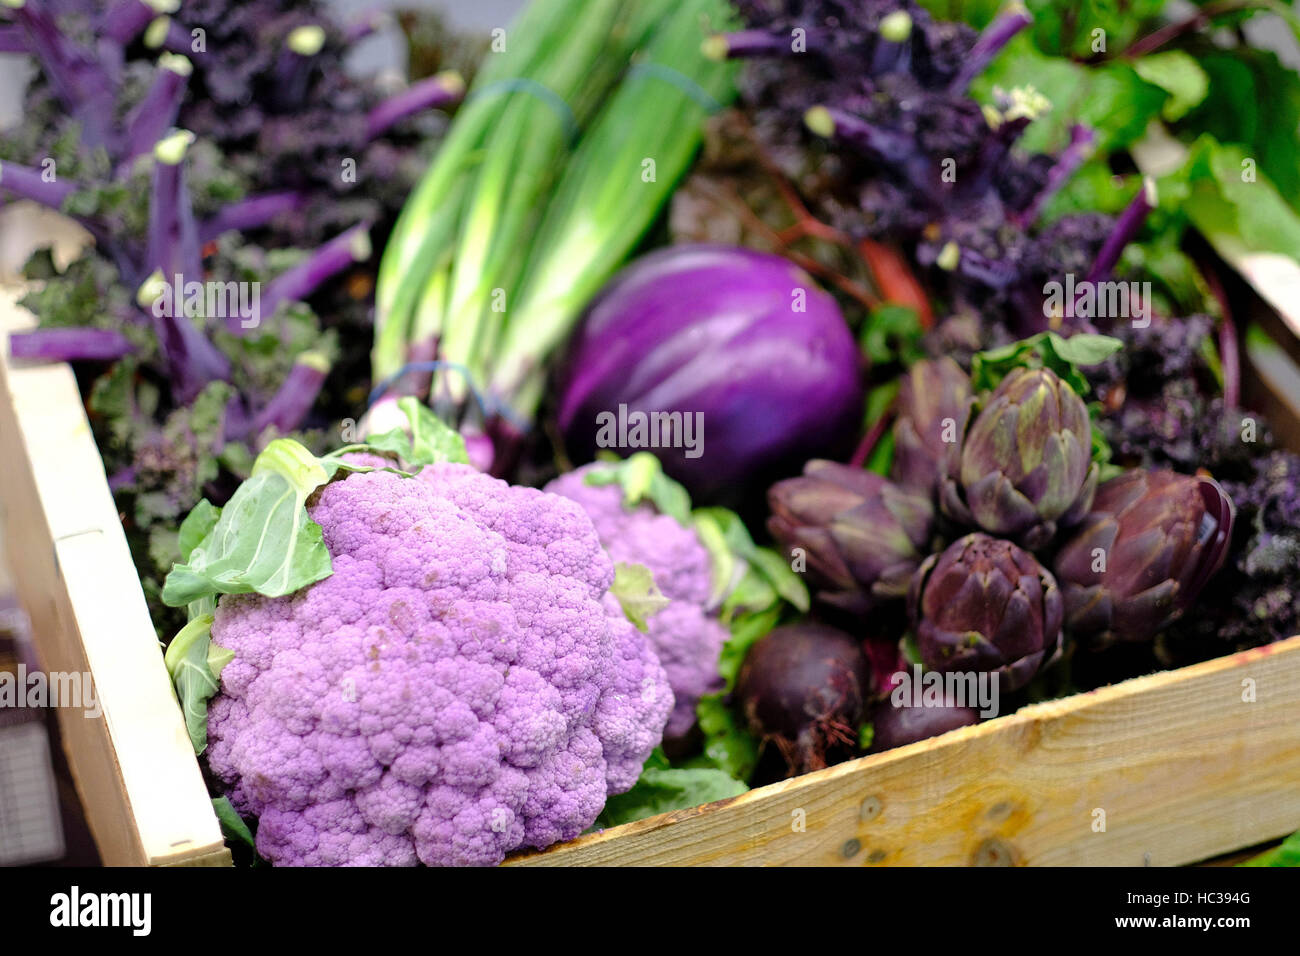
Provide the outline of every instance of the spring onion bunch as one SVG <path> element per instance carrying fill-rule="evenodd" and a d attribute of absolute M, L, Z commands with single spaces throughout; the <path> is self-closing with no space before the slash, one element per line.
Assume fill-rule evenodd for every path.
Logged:
<path fill-rule="evenodd" d="M 438 368 L 457 371 L 440 378 L 438 392 L 462 401 L 471 383 L 484 388 L 491 410 L 522 424 L 535 413 L 545 359 L 567 334 L 587 302 L 644 235 L 698 147 L 704 118 L 732 97 L 732 68 L 701 55 L 701 40 L 727 23 L 728 10 L 721 1 L 537 0 L 508 33 L 505 53 L 489 56 L 433 165 L 411 198 L 385 252 L 377 293 L 377 332 L 372 360 L 375 382 L 384 383 L 409 364 L 433 361 Z M 424 382 L 410 376 L 390 391 L 383 401 L 394 402 L 399 392 L 423 391 Z"/>

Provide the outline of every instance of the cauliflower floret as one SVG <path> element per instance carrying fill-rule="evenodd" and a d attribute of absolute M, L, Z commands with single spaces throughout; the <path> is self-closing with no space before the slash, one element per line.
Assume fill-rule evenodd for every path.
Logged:
<path fill-rule="evenodd" d="M 640 563 L 649 568 L 659 589 L 671 602 L 648 620 L 648 636 L 665 670 L 676 700 L 664 735 L 680 738 L 693 727 L 698 698 L 723 687 L 718 671 L 719 653 L 729 633 L 707 607 L 712 587 L 711 557 L 693 529 L 684 527 L 673 517 L 659 513 L 645 501 L 628 510 L 623 504 L 623 491 L 617 484 L 587 485 L 586 476 L 601 464 L 580 467 L 550 482 L 544 490 L 576 501 L 587 511 L 609 556 L 616 562 Z"/>
<path fill-rule="evenodd" d="M 425 468 L 419 481 L 384 472 L 359 473 L 324 486 L 308 509 L 332 555 L 333 575 L 289 597 L 225 596 L 216 611 L 211 640 L 234 653 L 209 709 L 209 767 L 224 784 L 237 810 L 258 817 L 257 851 L 276 864 L 495 864 L 517 848 L 571 839 L 595 822 L 608 794 L 628 790 L 660 737 L 674 701 L 666 676 L 645 636 L 632 627 L 608 592 L 614 569 L 583 509 L 564 498 L 510 485 L 461 465 L 443 464 Z"/>

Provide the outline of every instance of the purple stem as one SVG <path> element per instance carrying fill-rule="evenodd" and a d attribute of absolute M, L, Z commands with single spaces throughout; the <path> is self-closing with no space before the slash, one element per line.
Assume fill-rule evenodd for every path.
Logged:
<path fill-rule="evenodd" d="M 980 35 L 968 53 L 959 72 L 950 85 L 950 92 L 957 93 L 964 92 L 973 80 L 982 73 L 996 56 L 1013 37 L 1032 23 L 1033 18 L 1021 3 L 1013 3 L 990 23 Z"/>
<path fill-rule="evenodd" d="M 1102 281 L 1110 274 L 1119 260 L 1126 245 L 1134 238 L 1157 201 L 1154 181 L 1149 178 L 1145 178 L 1137 194 L 1121 214 L 1111 232 L 1106 239 L 1086 277 L 1086 282 L 1090 284 Z"/>
<path fill-rule="evenodd" d="M 98 31 L 100 35 L 124 47 L 135 39 L 158 14 L 157 10 L 140 0 L 118 0 L 102 16 Z"/>
<path fill-rule="evenodd" d="M 34 9 L 29 2 L 13 10 L 15 20 L 25 31 L 27 48 L 40 59 L 46 76 L 58 96 L 73 115 L 82 122 L 82 144 L 92 147 L 109 144 L 110 140 L 110 126 L 113 116 L 113 100 L 116 88 L 96 58 L 62 33 L 52 17 L 44 9 Z"/>
<path fill-rule="evenodd" d="M 958 184 L 969 194 L 978 195 L 984 193 L 995 179 L 1003 174 L 1005 161 L 1016 141 L 1032 120 L 1028 117 L 1022 116 L 1012 120 L 1003 121 L 985 140 L 981 146 L 975 164 L 975 174 Z"/>
<path fill-rule="evenodd" d="M 1218 342 L 1223 380 L 1224 404 L 1230 409 L 1240 408 L 1241 380 L 1239 338 L 1227 293 L 1214 266 L 1205 260 L 1198 262 L 1199 270 L 1220 308 L 1221 318 L 1218 328 Z"/>
<path fill-rule="evenodd" d="M 149 152 L 174 124 L 186 91 L 191 68 L 188 60 L 176 54 L 165 53 L 159 62 L 153 82 L 145 95 L 126 119 L 127 132 L 125 154 L 118 168 L 125 169 L 136 158 Z"/>
<path fill-rule="evenodd" d="M 773 34 L 762 30 L 744 30 L 730 33 L 714 35 L 705 41 L 704 48 L 706 55 L 718 60 L 793 54 L 792 37 Z"/>
<path fill-rule="evenodd" d="M 309 26 L 298 28 L 291 32 L 273 68 L 274 84 L 272 95 L 277 105 L 283 109 L 294 109 L 299 107 L 306 98 L 318 54 L 323 42 L 323 31 L 320 27 Z"/>
<path fill-rule="evenodd" d="M 1077 124 L 1071 127 L 1071 137 L 1068 145 L 1057 157 L 1056 162 L 1049 171 L 1046 184 L 1031 201 L 1028 207 L 1013 216 L 1013 221 L 1022 228 L 1026 228 L 1036 221 L 1046 203 L 1053 197 L 1074 174 L 1092 153 L 1097 138 L 1090 128 L 1081 124 Z"/>
<path fill-rule="evenodd" d="M 303 300 L 329 279 L 354 265 L 369 258 L 372 252 L 369 240 L 369 224 L 360 224 L 342 233 L 319 248 L 304 261 L 278 276 L 268 284 L 260 302 L 261 314 L 268 317 L 274 314 L 279 305 L 285 302 Z M 237 323 L 231 330 L 237 334 L 245 332 Z"/>
<path fill-rule="evenodd" d="M 371 110 L 367 117 L 367 139 L 371 141 L 405 118 L 428 109 L 441 109 L 461 102 L 465 91 L 465 82 L 457 72 L 447 71 L 416 83 L 406 90 L 382 102 Z"/>
<path fill-rule="evenodd" d="M 343 45 L 350 46 L 393 24 L 392 14 L 382 8 L 364 12 L 358 16 L 343 29 Z"/>
<path fill-rule="evenodd" d="M 161 270 L 164 281 L 170 281 L 178 275 L 184 280 L 202 280 L 202 255 L 190 198 L 185 182 L 183 133 L 176 133 L 156 146 L 146 267 L 150 270 Z"/>
<path fill-rule="evenodd" d="M 933 189 L 933 171 L 927 157 L 915 147 L 915 142 L 906 134 L 878 127 L 844 110 L 832 107 L 816 106 L 806 112 L 805 121 L 811 131 L 820 136 L 830 138 L 892 165 L 922 192 Z"/>
<path fill-rule="evenodd" d="M 134 346 L 121 332 L 109 329 L 76 327 L 72 328 L 48 328 L 12 333 L 9 339 L 11 356 L 16 359 L 31 359 L 64 362 L 84 360 L 114 361 L 134 351 Z"/>
<path fill-rule="evenodd" d="M 28 53 L 28 48 L 24 31 L 16 25 L 0 25 L 0 53 Z"/>
<path fill-rule="evenodd" d="M 149 314 L 167 366 L 173 395 L 178 404 L 187 405 L 212 381 L 228 380 L 230 373 L 230 362 L 179 308 L 166 309 L 150 309 Z"/>
<path fill-rule="evenodd" d="M 272 426 L 282 435 L 296 431 L 311 410 L 323 386 L 329 371 L 329 363 L 321 354 L 309 352 L 299 356 L 280 388 L 253 420 L 251 428 L 251 436 L 260 435 L 265 429 Z"/>
<path fill-rule="evenodd" d="M 202 280 L 202 258 L 189 194 L 185 184 L 184 159 L 187 133 L 179 132 L 166 138 L 155 149 L 155 165 L 146 267 L 161 273 L 162 282 L 171 284 L 172 294 L 155 300 L 148 308 L 168 370 L 174 396 L 179 404 L 187 404 L 211 381 L 228 379 L 230 372 L 229 360 L 185 313 L 185 282 Z"/>
<path fill-rule="evenodd" d="M 864 436 L 847 463 L 849 467 L 859 468 L 863 467 L 891 423 L 896 413 L 896 400 L 891 402 Z"/>
<path fill-rule="evenodd" d="M 42 173 L 32 168 L 4 160 L 0 165 L 0 192 L 8 191 L 21 198 L 30 200 L 56 210 L 61 210 L 64 202 L 69 195 L 76 191 L 76 184 L 62 180 L 45 181 Z"/>
<path fill-rule="evenodd" d="M 199 240 L 203 245 L 228 231 L 247 231 L 263 227 L 281 214 L 300 210 L 306 203 L 306 195 L 295 191 L 285 191 L 252 196 L 223 207 L 210 219 L 199 225 Z"/>

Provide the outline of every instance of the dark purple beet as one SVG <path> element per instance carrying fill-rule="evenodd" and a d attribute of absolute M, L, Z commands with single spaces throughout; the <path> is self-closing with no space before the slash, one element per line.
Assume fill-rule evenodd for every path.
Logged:
<path fill-rule="evenodd" d="M 779 749 L 791 775 L 821 768 L 853 756 L 857 743 L 858 728 L 864 715 L 864 699 L 870 692 L 870 666 L 857 641 L 843 632 L 822 625 L 804 624 L 776 628 L 751 647 L 737 679 L 736 698 L 751 732 Z"/>
<path fill-rule="evenodd" d="M 956 706 L 946 703 L 941 706 L 897 706 L 887 697 L 877 705 L 873 715 L 873 736 L 869 753 L 878 753 L 921 740 L 940 735 L 956 728 L 979 723 L 981 719 L 976 709 Z"/>

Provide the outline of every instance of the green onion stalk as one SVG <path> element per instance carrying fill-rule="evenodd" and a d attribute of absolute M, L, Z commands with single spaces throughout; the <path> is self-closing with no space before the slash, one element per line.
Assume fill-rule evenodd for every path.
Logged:
<path fill-rule="evenodd" d="M 517 253 L 531 208 L 539 205 L 549 171 L 561 166 L 577 130 L 609 92 L 631 51 L 622 38 L 649 29 L 639 8 L 660 8 L 666 0 L 641 5 L 631 0 L 535 0 L 506 32 L 504 51 L 487 53 L 487 59 L 436 158 L 404 207 L 382 259 L 378 280 L 373 371 L 376 382 L 386 379 L 408 362 L 430 359 L 441 343 L 445 331 L 454 337 L 453 348 L 473 339 L 472 322 L 448 322 L 449 304 L 458 307 L 457 316 L 467 311 L 469 300 L 481 304 L 483 291 L 496 288 Z"/>
<path fill-rule="evenodd" d="M 734 67 L 703 55 L 702 39 L 727 20 L 728 7 L 718 0 L 689 0 L 680 4 L 635 59 L 632 68 L 583 141 L 559 183 L 527 262 L 518 304 L 497 323 L 484 345 L 493 365 L 488 390 L 509 403 L 517 419 L 530 420 L 535 414 L 543 391 L 546 359 L 567 337 L 586 305 L 636 247 L 688 168 L 700 144 L 706 118 L 734 98 Z"/>
<path fill-rule="evenodd" d="M 725 0 L 535 0 L 509 34 L 507 53 L 490 54 L 435 161 L 408 201 L 383 257 L 379 277 L 373 371 L 376 383 L 386 382 L 409 363 L 438 359 L 444 371 L 438 393 L 462 404 L 471 384 L 486 385 L 488 428 L 513 439 L 535 415 L 541 397 L 547 357 L 564 341 L 586 305 L 648 231 L 698 149 L 707 116 L 733 99 L 735 65 L 704 56 L 702 42 L 728 25 L 732 14 Z M 419 388 L 408 378 L 401 389 Z"/>

